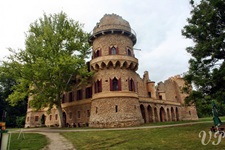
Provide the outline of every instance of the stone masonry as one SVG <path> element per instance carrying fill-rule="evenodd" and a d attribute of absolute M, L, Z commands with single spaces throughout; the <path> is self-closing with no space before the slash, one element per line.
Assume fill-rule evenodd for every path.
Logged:
<path fill-rule="evenodd" d="M 89 39 L 89 42 L 92 47 L 92 58 L 89 64 L 90 70 L 94 72 L 94 77 L 90 80 L 88 85 L 77 88 L 75 84 L 73 90 L 64 94 L 62 102 L 63 114 L 65 123 L 69 126 L 79 127 L 80 126 L 87 126 L 100 128 L 107 127 L 115 127 L 136 126 L 144 123 L 186 120 L 194 120 L 198 119 L 196 109 L 194 105 L 189 106 L 185 105 L 184 100 L 187 94 L 180 92 L 185 83 L 183 79 L 179 76 L 174 76 L 163 82 L 158 83 L 155 87 L 155 82 L 150 80 L 147 70 L 144 74 L 142 79 L 136 72 L 138 68 L 138 60 L 135 56 L 133 48 L 137 40 L 135 32 L 131 28 L 128 22 L 120 16 L 113 14 L 106 14 L 94 28 Z M 54 108 L 49 115 L 46 109 L 39 111 L 35 111 L 31 108 L 28 107 L 25 127 L 32 127 L 44 125 L 49 126 L 58 126 L 58 115 L 56 110 Z"/>

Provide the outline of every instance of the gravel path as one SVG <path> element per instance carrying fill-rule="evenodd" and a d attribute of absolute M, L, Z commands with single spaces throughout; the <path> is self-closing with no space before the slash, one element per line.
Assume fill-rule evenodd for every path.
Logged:
<path fill-rule="evenodd" d="M 41 150 L 75 150 L 75 149 L 72 144 L 73 143 L 71 143 L 65 138 L 58 133 L 51 133 L 39 132 L 37 133 L 42 134 L 46 136 L 49 140 L 50 141 L 49 145 L 48 145 L 44 148 Z"/>

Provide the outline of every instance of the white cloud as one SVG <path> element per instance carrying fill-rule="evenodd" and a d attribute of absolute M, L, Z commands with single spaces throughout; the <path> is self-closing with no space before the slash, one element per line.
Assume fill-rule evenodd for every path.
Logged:
<path fill-rule="evenodd" d="M 188 1 L 184 0 L 163 0 L 159 1 L 149 0 L 145 1 L 133 0 L 125 1 L 127 0 L 112 0 L 114 1 L 97 0 L 93 1 L 89 0 L 76 1 L 72 0 L 26 0 L 8 0 L 2 2 L 0 6 L 0 16 L 1 20 L 0 29 L 0 59 L 9 54 L 6 47 L 11 47 L 15 49 L 24 48 L 25 34 L 24 34 L 28 29 L 30 24 L 42 16 L 44 12 L 48 14 L 51 13 L 56 13 L 63 11 L 71 18 L 85 24 L 84 29 L 89 32 L 93 29 L 97 22 L 107 13 L 114 13 L 121 16 L 128 21 L 137 34 L 137 44 L 133 47 L 139 48 L 143 51 L 136 51 L 136 56 L 139 60 L 139 68 L 138 72 L 141 76 L 145 70 L 148 70 L 150 75 L 151 80 L 155 80 L 157 82 L 164 80 L 171 76 L 182 73 L 188 69 L 188 60 L 190 56 L 186 53 L 185 48 L 192 43 L 181 36 L 181 29 L 186 23 L 186 19 L 189 15 L 191 8 Z"/>

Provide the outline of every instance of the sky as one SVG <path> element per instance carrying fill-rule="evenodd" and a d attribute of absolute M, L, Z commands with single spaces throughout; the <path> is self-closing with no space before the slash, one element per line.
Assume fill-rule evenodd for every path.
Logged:
<path fill-rule="evenodd" d="M 84 30 L 87 32 L 91 32 L 96 24 L 106 14 L 116 14 L 128 21 L 132 29 L 136 32 L 137 42 L 134 46 L 135 49 L 141 49 L 141 51 L 136 50 L 135 55 L 139 60 L 139 68 L 137 71 L 142 78 L 144 71 L 148 71 L 149 73 L 150 80 L 158 83 L 176 75 L 180 75 L 188 71 L 188 61 L 191 56 L 185 51 L 186 47 L 193 45 L 192 41 L 181 35 L 181 30 L 187 23 L 187 18 L 190 17 L 190 12 L 192 8 L 189 3 L 189 0 L 162 0 L 158 1 L 154 0 L 18 0 L 2 0 L 0 7 L 0 17 L 1 21 L 0 26 L 0 61 L 10 54 L 8 50 L 9 47 L 13 49 L 24 49 L 25 35 L 29 28 L 29 25 L 38 19 L 42 17 L 44 13 L 51 14 L 58 13 L 62 11 L 66 13 L 69 18 L 84 24 Z"/>

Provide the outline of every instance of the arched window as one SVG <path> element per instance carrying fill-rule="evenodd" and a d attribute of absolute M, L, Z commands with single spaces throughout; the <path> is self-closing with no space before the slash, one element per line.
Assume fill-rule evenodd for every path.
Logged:
<path fill-rule="evenodd" d="M 95 83 L 95 93 L 103 92 L 102 91 L 102 80 L 97 80 Z"/>
<path fill-rule="evenodd" d="M 101 56 L 101 51 L 102 50 L 98 49 L 94 51 L 93 58 L 95 58 Z"/>
<path fill-rule="evenodd" d="M 110 91 L 121 91 L 121 79 L 119 79 L 119 80 L 114 77 L 113 79 L 110 79 Z"/>
<path fill-rule="evenodd" d="M 117 91 L 118 89 L 118 81 L 115 77 L 112 81 L 112 85 L 113 91 Z"/>
<path fill-rule="evenodd" d="M 95 54 L 95 57 L 97 57 L 101 56 L 101 54 L 100 50 L 97 50 Z"/>
<path fill-rule="evenodd" d="M 130 91 L 134 91 L 135 93 L 135 85 L 133 79 L 128 79 L 129 92 Z"/>
<path fill-rule="evenodd" d="M 118 48 L 114 47 L 116 46 L 111 46 L 113 47 L 110 47 L 109 52 L 110 55 L 114 55 L 118 54 Z"/>
<path fill-rule="evenodd" d="M 129 49 L 127 49 L 127 54 L 128 56 L 132 56 L 131 50 Z"/>

